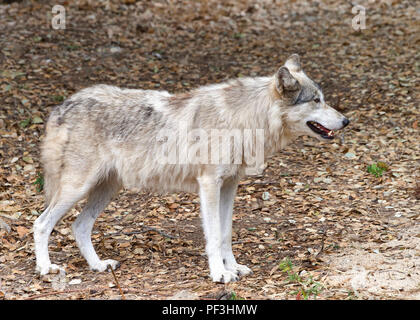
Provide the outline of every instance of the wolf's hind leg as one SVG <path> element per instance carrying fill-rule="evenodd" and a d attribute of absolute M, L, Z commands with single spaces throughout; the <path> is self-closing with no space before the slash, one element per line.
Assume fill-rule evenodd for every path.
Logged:
<path fill-rule="evenodd" d="M 103 272 L 110 266 L 114 270 L 119 266 L 119 262 L 111 259 L 101 260 L 96 253 L 91 240 L 91 234 L 94 223 L 99 214 L 103 211 L 112 199 L 115 194 L 120 190 L 120 185 L 116 178 L 110 178 L 105 180 L 93 188 L 89 194 L 87 202 L 82 211 L 73 224 L 72 227 L 75 238 L 82 255 L 86 260 L 91 270 Z"/>
<path fill-rule="evenodd" d="M 50 235 L 54 227 L 61 218 L 72 208 L 75 203 L 83 198 L 85 194 L 83 189 L 72 188 L 71 184 L 63 187 L 57 192 L 56 196 L 43 213 L 37 219 L 34 224 L 33 230 L 35 246 L 36 264 L 36 271 L 43 275 L 62 269 L 55 264 L 51 264 L 48 251 L 48 243 Z"/>

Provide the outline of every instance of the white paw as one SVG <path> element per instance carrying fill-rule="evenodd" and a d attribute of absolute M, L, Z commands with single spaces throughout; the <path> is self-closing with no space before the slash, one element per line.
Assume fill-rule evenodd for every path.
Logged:
<path fill-rule="evenodd" d="M 246 266 L 245 265 L 237 264 L 233 264 L 235 265 L 227 266 L 227 269 L 231 271 L 240 276 L 244 276 L 252 273 L 252 270 Z"/>
<path fill-rule="evenodd" d="M 50 264 L 37 265 L 36 268 L 36 272 L 38 272 L 41 276 L 46 275 L 50 273 L 54 274 L 61 273 L 65 274 L 65 269 L 55 264 L 52 264 L 48 263 Z"/>
<path fill-rule="evenodd" d="M 219 271 L 211 273 L 211 277 L 213 282 L 223 283 L 227 283 L 237 281 L 239 280 L 239 278 L 237 274 L 231 271 L 224 269 Z"/>
<path fill-rule="evenodd" d="M 93 265 L 90 266 L 90 268 L 93 272 L 94 271 L 102 272 L 108 269 L 108 265 L 109 266 L 114 270 L 118 268 L 120 264 L 118 261 L 110 259 L 106 259 L 108 260 L 101 260 L 97 263 Z"/>

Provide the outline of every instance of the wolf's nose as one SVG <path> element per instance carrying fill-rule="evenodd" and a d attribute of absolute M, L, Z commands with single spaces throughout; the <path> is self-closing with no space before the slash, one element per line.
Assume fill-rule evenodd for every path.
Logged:
<path fill-rule="evenodd" d="M 343 124 L 343 129 L 345 127 L 350 123 L 349 119 L 345 118 L 342 122 Z"/>

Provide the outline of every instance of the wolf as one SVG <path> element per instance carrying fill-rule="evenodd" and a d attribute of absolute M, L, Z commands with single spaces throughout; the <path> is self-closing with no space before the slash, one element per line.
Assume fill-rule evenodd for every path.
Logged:
<path fill-rule="evenodd" d="M 122 188 L 163 192 L 195 192 L 199 194 L 201 215 L 211 280 L 215 282 L 228 283 L 252 272 L 247 266 L 237 263 L 232 251 L 232 212 L 238 183 L 250 165 L 246 163 L 244 149 L 249 148 L 264 155 L 264 160 L 298 137 L 305 135 L 321 140 L 332 140 L 336 132 L 349 124 L 349 120 L 325 102 L 321 88 L 304 73 L 298 54 L 292 54 L 275 73 L 269 76 L 232 79 L 223 83 L 203 86 L 184 93 L 172 94 L 165 91 L 125 89 L 107 85 L 97 85 L 77 92 L 52 111 L 47 123 L 41 151 L 45 183 L 45 210 L 36 220 L 33 227 L 36 261 L 36 271 L 43 275 L 63 269 L 50 261 L 48 250 L 49 236 L 57 222 L 80 200 L 87 199 L 85 206 L 72 225 L 74 236 L 81 253 L 92 270 L 103 271 L 117 268 L 120 263 L 111 259 L 101 260 L 95 252 L 91 239 L 92 228 L 97 217 Z M 234 140 L 227 148 L 231 154 L 227 156 L 228 161 L 206 161 L 206 154 L 215 152 L 217 148 L 199 142 L 195 149 L 203 153 L 199 161 L 170 162 L 160 161 L 164 154 L 184 155 L 186 149 L 178 139 L 172 139 L 179 131 L 180 121 L 189 129 L 197 129 L 207 133 L 215 129 L 239 132 L 263 130 L 262 142 L 255 137 L 244 144 L 245 139 L 236 140 L 244 146 L 235 150 L 235 134 L 226 140 Z M 186 143 L 189 148 L 197 142 L 197 137 L 190 136 Z"/>

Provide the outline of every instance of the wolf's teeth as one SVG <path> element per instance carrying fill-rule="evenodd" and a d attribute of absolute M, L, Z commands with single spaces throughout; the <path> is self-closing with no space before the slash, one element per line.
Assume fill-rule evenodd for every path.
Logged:
<path fill-rule="evenodd" d="M 332 130 L 328 132 L 328 136 L 332 136 L 334 133 L 334 131 Z"/>

